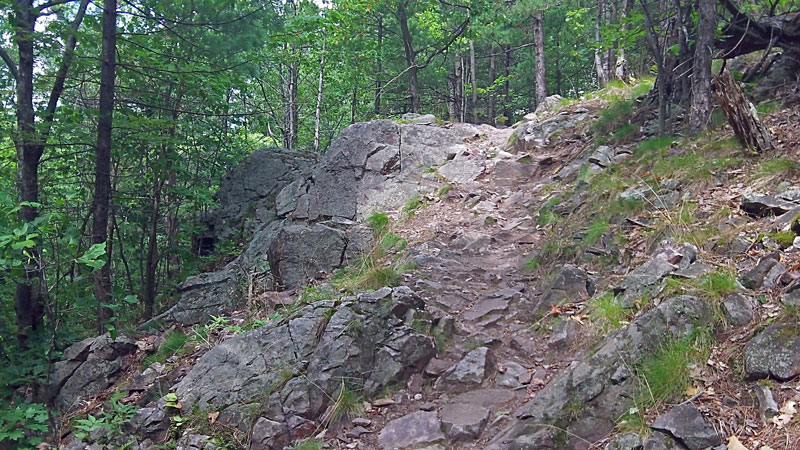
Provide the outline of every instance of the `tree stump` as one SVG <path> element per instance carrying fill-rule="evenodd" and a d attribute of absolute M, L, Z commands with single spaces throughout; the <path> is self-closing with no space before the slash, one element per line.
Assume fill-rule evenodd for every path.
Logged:
<path fill-rule="evenodd" d="M 745 145 L 748 151 L 754 154 L 759 154 L 772 149 L 773 147 L 769 131 L 759 119 L 757 112 L 754 106 L 746 97 L 740 83 L 736 82 L 729 72 L 726 70 L 713 78 L 713 85 L 715 98 L 723 110 L 738 139 Z"/>

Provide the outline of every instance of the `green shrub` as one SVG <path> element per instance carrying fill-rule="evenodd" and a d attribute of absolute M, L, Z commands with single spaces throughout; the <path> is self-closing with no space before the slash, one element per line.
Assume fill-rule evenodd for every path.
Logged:
<path fill-rule="evenodd" d="M 0 403 L 0 448 L 12 450 L 33 449 L 43 441 L 41 437 L 48 429 L 48 421 L 49 417 L 46 406 L 40 403 L 35 403 L 12 406 Z"/>

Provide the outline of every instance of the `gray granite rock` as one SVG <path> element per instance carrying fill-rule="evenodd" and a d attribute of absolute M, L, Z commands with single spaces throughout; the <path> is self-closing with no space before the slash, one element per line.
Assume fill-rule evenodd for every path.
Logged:
<path fill-rule="evenodd" d="M 378 436 L 378 443 L 382 449 L 391 450 L 403 450 L 411 448 L 416 448 L 431 444 L 434 444 L 445 440 L 445 436 L 441 429 L 441 424 L 436 412 L 417 411 L 396 419 L 389 421 L 380 432 Z"/>
<path fill-rule="evenodd" d="M 749 323 L 753 318 L 753 310 L 752 301 L 747 297 L 738 293 L 733 293 L 724 299 L 722 303 L 722 311 L 728 323 L 733 326 L 743 326 Z"/>
<path fill-rule="evenodd" d="M 719 445 L 721 441 L 720 437 L 716 431 L 703 417 L 699 410 L 693 404 L 682 404 L 673 408 L 665 414 L 661 416 L 653 423 L 652 428 L 656 430 L 667 432 L 678 440 L 690 450 L 699 450 Z"/>
<path fill-rule="evenodd" d="M 749 379 L 758 379 L 770 377 L 783 381 L 793 378 L 800 373 L 800 324 L 782 324 L 769 326 L 749 341 L 745 347 L 745 371 Z"/>
<path fill-rule="evenodd" d="M 489 409 L 480 406 L 467 404 L 460 404 L 453 403 L 444 406 L 440 411 L 441 422 L 444 433 L 451 442 L 466 441 L 477 439 L 483 431 L 487 423 L 491 413 Z"/>

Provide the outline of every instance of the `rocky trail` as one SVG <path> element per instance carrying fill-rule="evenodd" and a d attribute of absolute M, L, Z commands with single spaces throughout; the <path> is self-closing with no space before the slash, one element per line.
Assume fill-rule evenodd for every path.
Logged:
<path fill-rule="evenodd" d="M 398 121 L 382 120 L 349 126 L 319 162 L 309 155 L 254 153 L 220 187 L 221 208 L 206 220 L 210 227 L 200 245 L 209 249 L 236 230 L 250 230 L 252 239 L 238 258 L 183 283 L 179 302 L 131 337 L 93 337 L 69 347 L 42 395 L 72 416 L 128 404 L 132 409 L 122 429 L 100 429 L 85 437 L 64 428 L 62 448 L 211 448 L 484 449 L 724 449 L 733 437 L 747 449 L 797 449 L 800 441 L 792 407 L 800 398 L 795 380 L 800 371 L 796 317 L 790 314 L 800 292 L 800 267 L 794 243 L 775 245 L 778 233 L 796 226 L 800 199 L 791 183 L 755 193 L 739 163 L 715 162 L 702 177 L 689 178 L 695 159 L 652 182 L 647 160 L 631 145 L 596 145 L 591 127 L 604 104 L 589 101 L 554 113 L 535 114 L 513 128 L 438 123 L 432 116 L 408 116 Z M 646 372 L 671 347 L 679 349 L 677 389 L 657 401 Z M 186 335 L 185 343 L 161 360 L 153 359 L 173 336 Z M 392 220 L 378 232 L 373 218 L 383 215 Z M 665 159 L 685 157 L 673 143 Z"/>

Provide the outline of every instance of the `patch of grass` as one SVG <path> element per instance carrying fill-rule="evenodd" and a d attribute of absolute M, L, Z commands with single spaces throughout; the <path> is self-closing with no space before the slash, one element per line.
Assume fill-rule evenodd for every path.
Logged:
<path fill-rule="evenodd" d="M 635 406 L 628 410 L 628 412 L 624 415 L 622 417 L 616 425 L 617 430 L 621 433 L 635 433 L 640 436 L 647 436 L 651 431 L 648 421 L 643 412 L 639 407 Z"/>
<path fill-rule="evenodd" d="M 735 274 L 729 271 L 720 269 L 702 276 L 698 280 L 698 287 L 711 298 L 718 300 L 726 297 L 736 291 L 738 283 Z"/>
<path fill-rule="evenodd" d="M 165 335 L 163 343 L 159 347 L 158 351 L 154 354 L 145 359 L 144 366 L 145 368 L 157 362 L 162 363 L 182 349 L 189 339 L 185 333 L 176 330 L 172 330 Z"/>
<path fill-rule="evenodd" d="M 548 200 L 542 207 L 539 211 L 537 219 L 537 224 L 541 226 L 546 226 L 561 221 L 562 217 L 558 214 L 552 211 L 553 207 L 554 207 L 560 202 L 560 197 L 556 196 Z"/>
<path fill-rule="evenodd" d="M 373 233 L 377 236 L 384 234 L 388 227 L 390 223 L 390 219 L 386 214 L 379 212 L 375 212 L 367 218 L 366 223 L 373 229 Z"/>
<path fill-rule="evenodd" d="M 609 99 L 609 103 L 607 108 L 600 111 L 598 120 L 595 122 L 594 127 L 596 131 L 602 134 L 606 134 L 615 130 L 627 123 L 628 119 L 632 115 L 634 102 L 627 100 L 622 97 L 617 96 Z"/>
<path fill-rule="evenodd" d="M 607 292 L 589 303 L 589 316 L 593 323 L 605 334 L 611 331 L 621 328 L 630 318 L 631 311 L 625 309 L 616 299 L 612 292 Z"/>
<path fill-rule="evenodd" d="M 320 440 L 316 439 L 310 440 L 295 444 L 293 448 L 295 450 L 322 450 L 324 447 L 324 442 Z"/>
<path fill-rule="evenodd" d="M 329 300 L 334 298 L 338 295 L 332 289 L 323 287 L 321 288 L 317 287 L 303 286 L 301 289 L 302 291 L 298 299 L 304 304 L 313 303 L 324 300 Z"/>
<path fill-rule="evenodd" d="M 798 170 L 798 166 L 797 162 L 787 157 L 777 157 L 775 158 L 763 161 L 755 171 L 756 175 L 761 176 L 777 175 L 791 173 Z"/>
<path fill-rule="evenodd" d="M 577 252 L 575 246 L 571 245 L 565 239 L 555 238 L 544 242 L 539 249 L 538 253 L 523 265 L 526 271 L 533 271 L 538 269 L 542 266 L 544 262 L 553 262 L 563 257 L 566 258 L 573 257 Z"/>
<path fill-rule="evenodd" d="M 791 230 L 769 233 L 765 234 L 773 239 L 780 247 L 780 248 L 785 250 L 793 245 L 794 240 L 797 235 Z"/>
<path fill-rule="evenodd" d="M 756 111 L 757 109 L 758 114 L 762 115 L 771 114 L 777 111 L 783 107 L 783 102 L 780 100 L 770 100 L 772 101 L 767 101 L 760 104 L 756 106 Z"/>
<path fill-rule="evenodd" d="M 690 366 L 706 360 L 710 351 L 711 332 L 706 328 L 698 328 L 689 336 L 682 339 L 671 339 L 660 345 L 654 353 L 644 359 L 636 368 L 636 372 L 641 388 L 641 393 L 636 403 L 645 407 L 650 407 L 676 401 L 683 397 L 690 382 Z"/>
<path fill-rule="evenodd" d="M 423 203 L 421 199 L 420 195 L 415 195 L 409 199 L 404 205 L 401 211 L 411 216 L 415 211 L 423 206 Z"/>
<path fill-rule="evenodd" d="M 591 246 L 596 244 L 608 228 L 609 224 L 609 220 L 606 218 L 598 218 L 593 221 L 589 226 L 586 232 L 584 239 L 584 245 Z"/>
<path fill-rule="evenodd" d="M 616 129 L 613 133 L 611 137 L 611 141 L 616 144 L 624 144 L 632 142 L 639 130 L 639 126 L 632 124 L 625 124 Z"/>
<path fill-rule="evenodd" d="M 439 188 L 437 192 L 437 196 L 442 197 L 446 195 L 452 190 L 453 186 L 449 184 L 445 184 Z"/>
<path fill-rule="evenodd" d="M 341 418 L 356 415 L 363 414 L 364 410 L 363 403 L 364 397 L 353 387 L 343 381 L 337 394 L 333 397 L 335 400 L 332 406 L 328 424 L 337 423 Z"/>
<path fill-rule="evenodd" d="M 648 154 L 661 154 L 675 143 L 676 138 L 672 136 L 664 136 L 647 139 L 639 142 L 634 151 L 634 153 L 640 156 Z"/>

